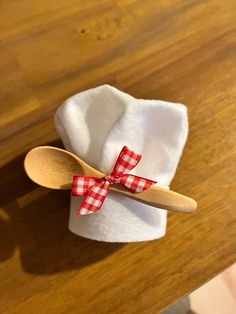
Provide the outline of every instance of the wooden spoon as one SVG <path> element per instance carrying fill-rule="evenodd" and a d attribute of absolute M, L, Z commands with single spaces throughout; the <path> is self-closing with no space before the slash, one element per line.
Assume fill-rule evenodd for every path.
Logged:
<path fill-rule="evenodd" d="M 88 176 L 92 176 L 100 178 L 105 176 L 104 174 L 90 166 L 75 155 L 67 151 L 55 147 L 45 146 L 40 146 L 29 151 L 25 158 L 24 164 L 25 170 L 30 179 L 42 186 L 54 189 L 71 189 L 73 177 L 75 175 Z M 115 184 L 110 186 L 110 190 L 121 193 L 122 194 L 137 201 L 159 208 L 180 212 L 193 212 L 197 206 L 196 202 L 190 198 L 170 190 L 156 186 L 153 186 L 145 191 L 138 193 L 133 193 L 120 184 Z"/>

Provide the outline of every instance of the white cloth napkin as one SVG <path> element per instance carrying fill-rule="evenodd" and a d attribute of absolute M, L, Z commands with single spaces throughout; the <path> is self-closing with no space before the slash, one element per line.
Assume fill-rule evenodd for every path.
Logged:
<path fill-rule="evenodd" d="M 108 85 L 104 85 L 77 94 L 68 99 L 57 111 L 55 115 L 55 125 L 67 150 L 73 152 L 89 164 L 105 173 L 109 173 L 112 169 L 117 157 L 123 146 L 127 145 L 130 149 L 142 154 L 142 158 L 139 164 L 131 173 L 158 181 L 159 185 L 168 187 L 175 173 L 188 133 L 187 109 L 184 105 L 156 100 L 149 100 L 137 99 Z M 76 212 L 82 201 L 82 197 L 71 197 L 71 204 L 69 228 L 72 232 L 83 237 L 110 242 L 132 242 L 156 239 L 165 235 L 166 227 L 167 211 L 145 205 L 110 191 L 100 211 L 86 216 L 77 217 Z"/>

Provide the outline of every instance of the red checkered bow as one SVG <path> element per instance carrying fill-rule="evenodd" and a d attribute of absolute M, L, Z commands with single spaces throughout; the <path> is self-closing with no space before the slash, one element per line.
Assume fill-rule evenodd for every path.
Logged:
<path fill-rule="evenodd" d="M 151 180 L 130 174 L 126 174 L 135 167 L 139 162 L 142 156 L 132 151 L 126 146 L 124 146 L 119 155 L 116 162 L 111 174 L 101 178 L 81 176 L 74 176 L 73 180 L 72 193 L 73 196 L 80 196 L 85 195 L 86 197 L 77 213 L 78 216 L 92 213 L 100 209 L 108 193 L 109 187 L 112 184 L 116 183 L 120 183 L 133 192 L 141 192 L 147 189 L 156 182 Z"/>

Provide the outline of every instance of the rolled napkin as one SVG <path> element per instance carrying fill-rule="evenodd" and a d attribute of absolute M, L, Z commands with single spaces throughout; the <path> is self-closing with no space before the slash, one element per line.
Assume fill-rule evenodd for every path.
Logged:
<path fill-rule="evenodd" d="M 137 99 L 109 85 L 103 85 L 77 94 L 69 98 L 57 111 L 55 115 L 55 124 L 66 149 L 77 155 L 93 167 L 105 173 L 110 173 L 121 150 L 126 145 L 136 152 L 142 154 L 142 161 L 129 173 L 157 181 L 160 186 L 168 187 L 174 175 L 187 138 L 188 130 L 187 108 L 183 105 L 157 100 L 149 100 Z M 133 242 L 157 239 L 165 235 L 166 229 L 167 211 L 149 206 L 110 191 L 100 211 L 93 214 L 78 217 L 76 213 L 82 202 L 84 197 L 71 196 L 69 228 L 73 233 L 86 238 L 109 242 Z"/>

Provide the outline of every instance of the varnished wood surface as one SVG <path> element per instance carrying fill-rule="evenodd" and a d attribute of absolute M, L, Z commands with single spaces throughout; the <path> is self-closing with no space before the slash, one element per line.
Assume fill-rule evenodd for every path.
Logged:
<path fill-rule="evenodd" d="M 0 2 L 1 15 L 0 22 L 0 104 L 1 172 L 0 247 L 0 313 L 98 313 L 157 313 L 167 306 L 195 289 L 236 261 L 235 167 L 236 33 L 236 5 L 234 0 L 202 1 L 107 0 L 93 1 L 72 0 L 34 1 L 30 0 L 4 1 Z M 198 200 L 198 210 L 196 214 L 169 214 L 167 237 L 160 240 L 143 243 L 121 244 L 100 243 L 80 238 L 69 232 L 67 227 L 69 198 L 68 192 L 52 191 L 38 187 L 27 179 L 23 169 L 23 159 L 27 150 L 38 145 L 50 145 L 61 146 L 53 124 L 53 112 L 69 96 L 77 92 L 106 82 L 137 97 L 161 99 L 185 103 L 189 109 L 190 132 L 188 142 L 171 188 Z"/>

